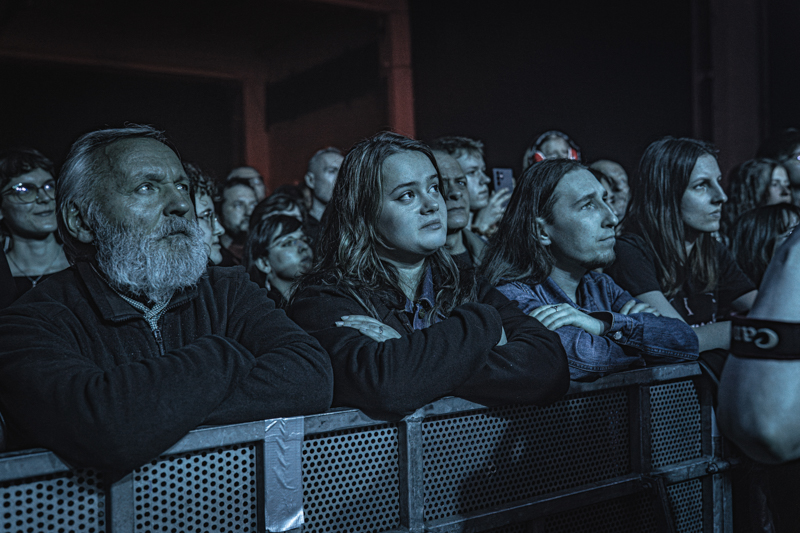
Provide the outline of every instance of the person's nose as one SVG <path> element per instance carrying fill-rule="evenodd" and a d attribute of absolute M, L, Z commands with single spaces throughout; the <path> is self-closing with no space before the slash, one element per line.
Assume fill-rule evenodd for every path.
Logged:
<path fill-rule="evenodd" d="M 424 214 L 435 212 L 439 210 L 439 203 L 441 196 L 437 193 L 431 193 L 422 195 L 421 210 Z"/>
<path fill-rule="evenodd" d="M 457 188 L 456 187 L 452 187 L 447 190 L 446 196 L 448 199 L 455 200 L 460 200 L 463 196 L 463 192 Z"/>
<path fill-rule="evenodd" d="M 165 207 L 164 211 L 165 215 L 175 215 L 183 217 L 189 212 L 194 210 L 194 207 L 190 199 L 188 190 L 170 187 L 165 187 L 167 197 L 165 203 Z"/>
<path fill-rule="evenodd" d="M 480 182 L 483 186 L 483 184 L 487 184 L 490 182 L 490 178 L 488 177 L 484 171 L 480 171 Z"/>
<path fill-rule="evenodd" d="M 45 191 L 43 187 L 39 187 L 37 191 L 35 200 L 37 204 L 45 204 L 55 200 L 54 196 L 49 195 Z"/>
<path fill-rule="evenodd" d="M 727 202 L 728 198 L 721 186 L 719 182 L 714 182 L 713 189 L 714 196 L 713 203 L 723 203 Z"/>
<path fill-rule="evenodd" d="M 619 219 L 611 205 L 610 206 L 607 202 L 603 202 L 605 209 L 605 215 L 603 221 L 604 227 L 616 227 L 619 223 Z"/>
<path fill-rule="evenodd" d="M 225 232 L 224 228 L 216 216 L 214 216 L 213 219 L 213 235 L 218 236 L 222 236 Z"/>

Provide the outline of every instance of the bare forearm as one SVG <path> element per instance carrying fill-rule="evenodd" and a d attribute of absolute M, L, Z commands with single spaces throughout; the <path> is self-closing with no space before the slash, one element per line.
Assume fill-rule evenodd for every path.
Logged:
<path fill-rule="evenodd" d="M 730 345 L 730 340 L 731 322 L 719 322 L 694 328 L 693 329 L 698 338 L 700 352 L 716 349 L 729 349 Z"/>

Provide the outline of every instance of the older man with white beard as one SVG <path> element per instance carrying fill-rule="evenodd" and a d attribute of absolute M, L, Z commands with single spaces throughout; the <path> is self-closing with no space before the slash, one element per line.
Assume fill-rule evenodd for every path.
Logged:
<path fill-rule="evenodd" d="M 118 477 L 155 457 L 200 424 L 225 424 L 319 412 L 330 407 L 333 377 L 328 356 L 316 341 L 287 318 L 241 269 L 206 268 L 207 259 L 190 192 L 190 184 L 180 160 L 161 133 L 151 128 L 139 127 L 91 132 L 75 142 L 61 172 L 57 199 L 59 231 L 73 267 L 52 277 L 0 314 L 0 409 L 7 421 L 11 448 L 38 446 L 50 448 L 73 466 L 98 468 Z"/>

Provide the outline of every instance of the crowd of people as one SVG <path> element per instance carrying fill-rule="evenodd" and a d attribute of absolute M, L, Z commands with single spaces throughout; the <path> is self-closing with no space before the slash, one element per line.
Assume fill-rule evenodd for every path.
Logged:
<path fill-rule="evenodd" d="M 301 184 L 280 186 L 270 195 L 257 169 L 239 166 L 219 183 L 196 163 L 183 161 L 163 133 L 146 126 L 94 131 L 76 141 L 58 175 L 51 161 L 34 149 L 13 149 L 0 155 L 0 223 L 4 248 L 0 260 L 0 405 L 10 448 L 47 447 L 75 466 L 91 466 L 120 476 L 158 455 L 196 426 L 323 412 L 332 406 L 356 407 L 382 418 L 402 417 L 438 398 L 451 394 L 488 405 L 510 403 L 549 404 L 565 396 L 571 380 L 592 380 L 616 371 L 668 363 L 698 361 L 716 384 L 729 358 L 732 317 L 746 317 L 758 295 L 774 257 L 792 263 L 784 245 L 800 221 L 800 132 L 791 129 L 764 144 L 756 159 L 744 162 L 732 172 L 725 192 L 714 146 L 695 139 L 666 137 L 649 144 L 631 177 L 619 163 L 604 159 L 585 166 L 578 144 L 560 130 L 538 136 L 523 157 L 524 170 L 511 189 L 490 190 L 482 142 L 455 135 L 427 143 L 383 131 L 344 152 L 329 146 L 312 155 Z M 737 427 L 726 414 L 726 427 Z"/>

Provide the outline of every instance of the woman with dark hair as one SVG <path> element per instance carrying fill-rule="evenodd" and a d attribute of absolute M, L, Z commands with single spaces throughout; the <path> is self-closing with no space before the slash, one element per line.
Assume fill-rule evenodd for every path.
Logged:
<path fill-rule="evenodd" d="M 745 213 L 735 222 L 731 230 L 731 250 L 743 272 L 759 287 L 765 272 L 778 247 L 790 236 L 800 221 L 800 208 L 791 204 L 781 203 L 756 208 Z"/>
<path fill-rule="evenodd" d="M 217 194 L 217 187 L 212 177 L 205 173 L 195 164 L 188 162 L 183 162 L 184 169 L 191 183 L 193 191 L 196 216 L 203 234 L 205 249 L 211 265 L 219 265 L 223 262 L 222 249 L 219 237 L 224 234 L 224 229 L 216 216 L 214 200 Z"/>
<path fill-rule="evenodd" d="M 268 289 L 270 298 L 275 302 L 277 307 L 283 308 L 291 294 L 291 289 L 296 280 L 311 268 L 313 259 L 312 252 L 302 228 L 302 223 L 295 217 L 283 215 L 272 215 L 262 220 L 251 229 L 245 246 L 243 263 L 252 281 Z"/>
<path fill-rule="evenodd" d="M 35 149 L 15 149 L 0 154 L 0 230 L 3 240 L 3 246 L 14 281 L 14 286 L 0 289 L 12 293 L 14 300 L 53 274 L 70 267 L 60 242 L 56 237 L 57 224 L 56 217 L 54 166 L 50 160 Z"/>
<path fill-rule="evenodd" d="M 616 260 L 606 271 L 622 288 L 668 317 L 679 318 L 695 328 L 701 352 L 714 349 L 728 349 L 730 340 L 730 322 L 722 322 L 731 311 L 744 312 L 750 308 L 757 293 L 753 284 L 742 272 L 729 252 L 712 234 L 719 231 L 723 203 L 728 199 L 720 186 L 721 174 L 713 145 L 693 139 L 667 137 L 650 144 L 641 158 L 636 183 L 632 186 L 633 196 L 626 220 L 626 233 L 619 237 L 615 248 Z"/>
<path fill-rule="evenodd" d="M 757 207 L 792 202 L 790 182 L 786 168 L 776 160 L 763 158 L 750 160 L 743 163 L 731 172 L 731 181 L 729 185 L 729 201 L 724 208 L 723 233 L 730 238 L 730 231 L 735 221 L 743 214 Z"/>
<path fill-rule="evenodd" d="M 312 271 L 301 279 L 287 314 L 322 343 L 332 358 L 335 375 L 334 405 L 355 407 L 385 415 L 405 415 L 440 397 L 451 394 L 482 403 L 493 402 L 545 404 L 559 399 L 569 387 L 565 354 L 557 336 L 526 315 L 486 282 L 476 282 L 472 276 L 461 278 L 456 266 L 444 248 L 446 237 L 446 212 L 440 191 L 441 177 L 432 153 L 425 144 L 393 133 L 383 133 L 354 145 L 343 161 L 327 211 L 327 221 L 318 246 L 319 257 Z"/>

